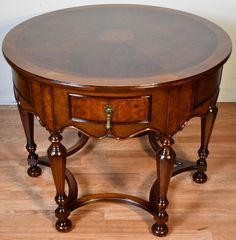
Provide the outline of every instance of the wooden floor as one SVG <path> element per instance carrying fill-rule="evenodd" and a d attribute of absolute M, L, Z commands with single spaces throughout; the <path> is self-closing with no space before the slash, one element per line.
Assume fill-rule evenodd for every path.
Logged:
<path fill-rule="evenodd" d="M 55 191 L 50 170 L 44 166 L 42 176 L 35 179 L 28 177 L 26 173 L 26 162 L 25 139 L 16 106 L 0 106 L 0 240 L 54 239 L 121 240 L 133 239 L 138 240 L 144 240 L 158 239 L 150 233 L 150 228 L 153 222 L 152 216 L 140 209 L 132 206 L 115 203 L 97 203 L 86 206 L 72 213 L 70 218 L 73 222 L 73 230 L 68 233 L 58 233 L 54 227 L 55 220 L 54 213 L 55 206 L 54 199 Z M 171 182 L 168 195 L 170 203 L 168 210 L 170 234 L 164 239 L 199 240 L 217 240 L 236 239 L 236 103 L 221 103 L 219 107 L 219 113 L 209 148 L 210 152 L 208 160 L 208 174 L 209 180 L 203 185 L 194 184 L 189 171 L 173 178 Z M 68 159 L 68 168 L 74 173 L 79 184 L 80 194 L 102 192 L 119 192 L 131 194 L 147 198 L 150 187 L 156 178 L 155 167 L 155 155 L 148 144 L 146 137 L 121 141 L 111 139 L 99 140 L 91 139 L 83 150 Z M 178 157 L 195 160 L 197 159 L 197 150 L 199 146 L 199 118 L 190 121 L 186 128 L 175 136 L 175 148 Z M 36 122 L 36 139 L 38 146 L 38 154 L 45 155 L 48 144 L 48 133 Z M 75 141 L 76 133 L 72 130 L 65 130 L 64 135 L 64 144 L 68 146 Z"/>

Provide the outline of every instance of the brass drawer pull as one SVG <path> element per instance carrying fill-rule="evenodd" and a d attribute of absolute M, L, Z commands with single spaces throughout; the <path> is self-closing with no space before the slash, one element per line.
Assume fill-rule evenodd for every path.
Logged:
<path fill-rule="evenodd" d="M 112 114 L 114 111 L 113 107 L 110 105 L 108 105 L 104 107 L 104 110 L 106 114 L 106 129 L 110 129 L 111 127 L 111 121 L 110 121 Z"/>

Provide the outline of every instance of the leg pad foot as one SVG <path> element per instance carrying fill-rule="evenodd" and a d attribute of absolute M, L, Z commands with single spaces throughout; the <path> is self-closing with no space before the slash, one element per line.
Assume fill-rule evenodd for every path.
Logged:
<path fill-rule="evenodd" d="M 36 166 L 30 166 L 27 171 L 27 172 L 30 177 L 37 177 L 41 175 L 42 171 L 40 167 Z"/>
<path fill-rule="evenodd" d="M 206 182 L 207 180 L 207 175 L 203 172 L 196 172 L 193 174 L 193 178 L 194 182 L 201 184 Z"/>
<path fill-rule="evenodd" d="M 72 226 L 72 222 L 68 219 L 64 220 L 58 220 L 55 225 L 57 230 L 60 232 L 66 232 L 70 231 Z"/>
<path fill-rule="evenodd" d="M 168 226 L 166 224 L 162 224 L 160 225 L 156 223 L 154 225 L 153 223 L 152 230 L 153 235 L 160 237 L 166 236 L 168 232 Z"/>

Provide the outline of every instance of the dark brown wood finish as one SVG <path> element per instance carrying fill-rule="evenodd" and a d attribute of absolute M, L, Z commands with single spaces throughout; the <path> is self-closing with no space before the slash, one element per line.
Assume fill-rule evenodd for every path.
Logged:
<path fill-rule="evenodd" d="M 208 148 L 208 146 L 210 138 L 216 118 L 218 110 L 218 109 L 215 105 L 213 108 L 209 107 L 209 112 L 203 117 L 201 119 L 201 146 L 199 150 L 198 151 L 199 159 L 197 162 L 197 170 L 198 171 L 193 174 L 193 180 L 198 183 L 202 183 L 206 182 L 208 176 L 204 173 L 207 169 L 207 164 L 206 159 L 209 153 Z"/>
<path fill-rule="evenodd" d="M 71 211 L 89 203 L 102 200 L 124 201 L 138 206 L 153 214 L 156 223 L 152 227 L 153 235 L 164 236 L 168 231 L 167 223 L 168 217 L 166 210 L 168 205 L 167 194 L 170 177 L 187 170 L 197 169 L 193 176 L 194 182 L 201 183 L 206 181 L 206 160 L 208 153 L 208 146 L 217 111 L 216 103 L 218 95 L 223 65 L 227 60 L 231 51 L 231 42 L 226 33 L 216 25 L 202 18 L 182 12 L 163 8 L 137 5 L 95 5 L 62 10 L 35 17 L 19 25 L 8 33 L 3 43 L 3 52 L 12 69 L 15 94 L 27 140 L 27 149 L 29 153 L 30 176 L 38 176 L 41 172 L 38 163 L 51 166 L 57 193 L 55 198 L 58 205 L 56 212 L 57 221 L 56 228 L 60 231 L 69 231 L 72 225 L 68 218 Z M 66 168 L 66 158 L 84 146 L 89 137 L 102 138 L 111 136 L 117 139 L 124 139 L 148 133 L 152 148 L 157 152 L 157 179 L 151 188 L 149 201 L 123 194 L 106 193 L 77 197 L 78 191 L 74 177 Z M 197 164 L 190 164 L 184 161 L 175 160 L 175 152 L 172 147 L 174 134 L 181 130 L 191 118 L 196 116 L 201 118 L 202 137 Z M 49 140 L 51 144 L 48 150 L 48 158 L 38 158 L 35 152 L 36 148 L 33 137 L 33 113 L 50 134 Z M 67 151 L 62 144 L 62 131 L 67 127 L 73 127 L 79 130 L 80 141 Z M 65 194 L 65 179 L 68 183 L 69 193 Z"/>
<path fill-rule="evenodd" d="M 65 176 L 66 164 L 66 148 L 61 144 L 62 136 L 58 133 L 53 133 L 49 138 L 51 145 L 48 150 L 48 157 L 51 169 L 52 169 L 53 176 L 57 192 L 55 199 L 56 203 L 58 204 L 58 208 L 55 210 L 56 216 L 59 219 L 56 223 L 56 227 L 58 231 L 67 231 L 71 228 L 72 224 L 68 217 L 70 213 L 69 209 L 67 207 L 67 197 L 65 193 L 65 182 L 66 174 Z"/>
<path fill-rule="evenodd" d="M 25 112 L 21 107 L 22 106 L 18 105 L 18 108 L 23 126 L 27 141 L 27 143 L 26 148 L 29 153 L 28 158 L 28 163 L 30 167 L 28 169 L 28 175 L 32 177 L 38 177 L 40 174 L 41 176 L 41 168 L 37 166 L 38 160 L 38 155 L 35 153 L 37 146 L 35 143 L 34 138 L 34 118 L 33 114 L 29 112 Z"/>

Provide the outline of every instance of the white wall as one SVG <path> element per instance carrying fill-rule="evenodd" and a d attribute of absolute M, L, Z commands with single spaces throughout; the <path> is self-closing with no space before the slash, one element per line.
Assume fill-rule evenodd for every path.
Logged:
<path fill-rule="evenodd" d="M 181 10 L 196 14 L 206 18 L 216 23 L 228 32 L 232 40 L 234 46 L 236 46 L 236 0 L 230 0 L 219 1 L 215 0 L 161 0 L 157 1 L 151 0 L 125 0 L 116 1 L 112 0 L 105 0 L 101 1 L 97 0 L 59 0 L 0 0 L 0 43 L 2 46 L 2 41 L 6 33 L 13 27 L 24 20 L 36 15 L 58 9 L 75 6 L 106 3 L 122 3 L 141 4 L 162 6 Z M 225 64 L 219 101 L 232 101 L 236 102 L 236 52 L 233 51 L 230 60 Z M 1 51 L 0 56 L 0 104 L 10 104 L 15 103 L 12 88 L 11 75 L 11 71 L 4 59 Z"/>

